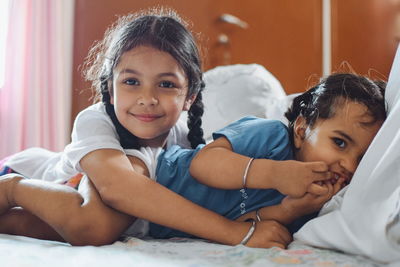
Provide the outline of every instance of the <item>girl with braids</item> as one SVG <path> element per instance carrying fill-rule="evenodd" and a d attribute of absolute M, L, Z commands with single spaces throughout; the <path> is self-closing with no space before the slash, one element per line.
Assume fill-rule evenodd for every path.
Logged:
<path fill-rule="evenodd" d="M 173 11 L 153 10 L 147 13 L 131 15 L 122 18 L 106 32 L 104 40 L 96 44 L 89 54 L 87 77 L 100 94 L 102 102 L 93 105 L 84 110 L 77 116 L 72 133 L 72 141 L 60 154 L 36 148 L 26 150 L 12 157 L 5 162 L 6 169 L 16 172 L 0 177 L 0 232 L 48 239 L 63 240 L 75 245 L 101 245 L 113 242 L 130 226 L 128 233 L 139 236 L 147 234 L 149 221 L 186 232 L 199 237 L 233 245 L 240 243 L 250 227 L 250 223 L 232 221 L 193 203 L 155 182 L 155 175 L 151 168 L 148 177 L 142 174 L 144 163 L 152 164 L 163 147 L 167 149 L 177 144 L 183 147 L 196 147 L 203 142 L 201 126 L 201 118 L 203 111 L 201 92 L 204 87 L 198 50 L 192 36 L 180 18 Z M 290 240 L 290 236 L 285 227 L 273 221 L 260 224 L 248 246 L 267 247 L 277 244 L 283 248 Z M 53 181 L 63 182 L 80 173 L 85 175 L 77 190 Z M 188 111 L 188 136 L 177 120 L 184 109 Z M 126 151 L 142 151 L 140 160 L 129 160 Z"/>

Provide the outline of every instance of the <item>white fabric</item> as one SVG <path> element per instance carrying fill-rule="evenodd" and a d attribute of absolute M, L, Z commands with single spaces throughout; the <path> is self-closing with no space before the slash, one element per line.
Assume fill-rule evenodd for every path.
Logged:
<path fill-rule="evenodd" d="M 286 94 L 278 80 L 262 66 L 257 64 L 236 64 L 238 65 L 220 66 L 205 72 L 204 79 L 206 86 L 203 93 L 203 101 L 205 105 L 203 119 L 204 138 L 210 141 L 212 132 L 221 128 L 236 120 L 248 115 L 252 115 L 263 118 L 272 118 L 282 119 L 287 106 Z M 182 120 L 186 120 L 185 116 Z"/>
<path fill-rule="evenodd" d="M 340 204 L 331 212 L 310 221 L 294 235 L 295 239 L 316 246 L 341 250 L 345 252 L 364 255 L 378 261 L 387 262 L 400 261 L 400 223 L 399 219 L 400 205 L 400 73 L 400 46 L 399 46 L 389 79 L 385 97 L 388 104 L 388 115 L 387 119 L 370 146 L 359 166 Z"/>
<path fill-rule="evenodd" d="M 72 132 L 72 140 L 70 144 L 66 146 L 63 152 L 56 153 L 40 148 L 31 148 L 18 153 L 11 157 L 5 164 L 17 172 L 24 175 L 29 178 L 49 181 L 64 182 L 78 173 L 83 171 L 78 163 L 84 156 L 92 151 L 99 149 L 114 149 L 123 151 L 115 128 L 102 103 L 97 103 L 87 108 L 78 114 L 74 124 L 74 128 Z M 190 147 L 186 137 L 187 132 L 187 128 L 182 122 L 178 122 L 171 130 L 168 136 L 167 143 L 167 147 L 178 144 L 184 147 Z"/>
<path fill-rule="evenodd" d="M 125 154 L 130 156 L 134 156 L 142 160 L 145 164 L 149 172 L 149 178 L 156 181 L 156 176 L 155 174 L 157 165 L 157 161 L 158 157 L 162 151 L 162 148 L 141 147 L 140 150 L 132 149 L 126 149 Z M 138 218 L 123 234 L 123 236 L 131 236 L 141 238 L 148 236 L 149 228 L 149 221 Z"/>

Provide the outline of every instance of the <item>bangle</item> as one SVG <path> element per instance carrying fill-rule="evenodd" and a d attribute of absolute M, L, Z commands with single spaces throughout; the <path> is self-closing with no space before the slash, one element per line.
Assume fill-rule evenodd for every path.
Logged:
<path fill-rule="evenodd" d="M 240 241 L 240 245 L 246 245 L 247 243 L 251 238 L 256 228 L 256 221 L 254 219 L 250 218 L 251 219 L 247 219 L 246 222 L 249 221 L 252 223 L 252 224 L 248 232 L 241 242 Z"/>
<path fill-rule="evenodd" d="M 258 222 L 261 221 L 261 218 L 259 214 L 259 209 L 257 209 L 255 213 L 256 219 Z"/>
<path fill-rule="evenodd" d="M 246 184 L 248 172 L 251 164 L 253 162 L 254 158 L 250 158 L 250 160 L 248 162 L 244 172 L 243 179 L 243 188 L 246 188 Z"/>

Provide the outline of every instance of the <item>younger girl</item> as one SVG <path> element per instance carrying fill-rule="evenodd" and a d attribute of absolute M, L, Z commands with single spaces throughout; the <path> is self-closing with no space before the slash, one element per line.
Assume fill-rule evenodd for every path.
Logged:
<path fill-rule="evenodd" d="M 201 91 L 204 87 L 198 50 L 192 36 L 177 15 L 171 12 L 156 11 L 155 13 L 129 15 L 122 18 L 106 34 L 104 39 L 91 50 L 87 75 L 101 95 L 102 102 L 89 107 L 77 116 L 72 134 L 72 141 L 61 154 L 35 148 L 23 151 L 6 162 L 7 167 L 31 179 L 11 179 L 4 177 L 0 181 L 2 188 L 0 195 L 0 214 L 7 210 L 10 206 L 21 206 L 25 210 L 11 210 L 0 218 L 0 231 L 22 234 L 41 238 L 62 239 L 74 244 L 103 244 L 113 242 L 135 220 L 135 216 L 202 237 L 227 244 L 238 244 L 249 228 L 249 223 L 231 221 L 217 214 L 200 207 L 174 193 L 133 169 L 123 149 L 137 149 L 141 147 L 169 147 L 175 143 L 188 148 L 188 139 L 192 148 L 204 142 L 200 126 L 202 112 Z M 287 243 L 290 238 L 285 228 L 273 221 L 260 226 L 255 238 L 248 244 L 254 246 L 268 246 L 271 239 L 278 235 L 280 244 Z M 81 172 L 85 173 L 95 185 L 96 191 L 87 180 L 79 187 L 79 193 L 71 188 L 54 183 L 47 183 L 43 180 L 64 181 Z M 188 121 L 189 131 L 187 139 L 184 130 L 177 122 L 182 110 L 188 110 Z M 134 226 L 135 231 L 146 232 L 146 224 Z M 2 190 L 11 185 L 12 195 Z M 106 206 L 102 200 L 114 208 Z"/>
<path fill-rule="evenodd" d="M 364 77 L 351 74 L 334 74 L 324 79 L 321 83 L 294 99 L 291 107 L 285 115 L 289 122 L 289 129 L 278 121 L 249 117 L 242 119 L 213 134 L 214 141 L 204 147 L 200 146 L 195 150 L 183 149 L 175 146 L 161 153 L 158 159 L 156 173 L 158 182 L 198 204 L 215 211 L 231 219 L 239 219 L 257 218 L 261 220 L 272 219 L 288 226 L 292 233 L 298 230 L 307 220 L 311 219 L 322 206 L 327 201 L 345 185 L 349 183 L 358 165 L 367 149 L 386 117 L 383 93 L 384 88 Z M 327 189 L 327 193 L 318 195 L 310 193 L 303 194 L 304 190 L 296 182 L 307 170 L 298 166 L 292 159 L 305 162 L 325 162 L 325 168 L 322 164 L 320 171 L 328 170 L 332 175 L 331 181 L 324 184 Z M 151 224 L 150 229 L 152 236 L 159 237 L 184 236 L 183 234 L 163 226 Z"/>
<path fill-rule="evenodd" d="M 250 117 L 244 118 L 230 125 L 214 134 L 215 141 L 204 147 L 200 146 L 193 150 L 185 149 L 175 146 L 165 151 L 148 147 L 137 150 L 126 150 L 136 170 L 140 170 L 151 177 L 157 176 L 157 181 L 192 201 L 229 218 L 241 220 L 252 219 L 253 221 L 246 236 L 242 239 L 241 243 L 251 242 L 253 232 L 261 227 L 264 220 L 276 220 L 283 224 L 289 225 L 293 233 L 310 217 L 301 217 L 315 212 L 350 180 L 359 162 L 385 118 L 385 107 L 382 93 L 376 85 L 366 78 L 350 74 L 333 74 L 310 90 L 294 99 L 292 107 L 286 114 L 290 123 L 289 130 L 281 122 Z M 9 178 L 7 187 L 3 182 L 3 189 L 8 193 L 10 206 L 22 204 L 21 197 L 15 195 L 28 192 L 17 178 Z M 153 237 L 185 236 L 185 234 L 161 225 L 151 224 L 150 232 Z M 333 179 L 322 186 L 308 184 L 313 174 L 322 181 L 327 172 L 333 173 Z M 278 239 L 269 245 L 282 245 Z M 256 226 L 254 218 L 261 221 Z M 127 198 L 126 203 L 135 203 Z M 304 194 L 307 190 L 314 192 Z M 293 159 L 307 162 L 302 163 Z M 42 206 L 42 210 L 49 209 Z"/>

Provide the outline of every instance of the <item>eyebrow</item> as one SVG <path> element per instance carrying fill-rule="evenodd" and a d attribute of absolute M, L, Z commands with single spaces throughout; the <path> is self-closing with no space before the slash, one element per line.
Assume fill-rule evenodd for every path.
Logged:
<path fill-rule="evenodd" d="M 354 139 L 352 138 L 347 134 L 342 131 L 338 130 L 335 130 L 334 132 L 340 135 L 344 138 L 348 140 L 349 142 L 354 143 L 355 143 Z"/>
<path fill-rule="evenodd" d="M 124 69 L 123 69 L 118 73 L 122 74 L 127 73 L 139 75 L 143 74 L 135 70 L 127 68 Z M 169 76 L 177 78 L 179 77 L 174 73 L 172 72 L 164 72 L 162 73 L 157 74 L 157 77 L 162 77 Z"/>

